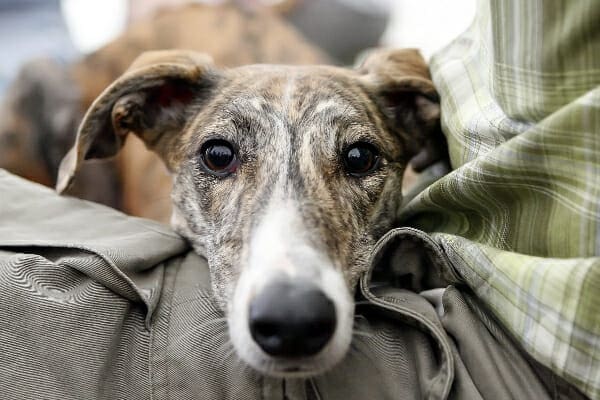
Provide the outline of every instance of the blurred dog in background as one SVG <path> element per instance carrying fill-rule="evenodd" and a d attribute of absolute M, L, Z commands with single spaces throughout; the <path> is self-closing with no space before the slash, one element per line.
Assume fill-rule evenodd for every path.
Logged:
<path fill-rule="evenodd" d="M 127 29 L 125 33 L 104 47 L 70 66 L 53 60 L 37 60 L 26 65 L 10 88 L 0 112 L 0 166 L 16 174 L 48 186 L 54 186 L 60 160 L 72 145 L 79 124 L 85 111 L 96 97 L 113 81 L 120 76 L 140 53 L 150 50 L 179 48 L 201 51 L 211 54 L 217 66 L 228 67 L 257 63 L 308 64 L 328 63 L 330 59 L 320 50 L 306 41 L 298 32 L 268 8 L 244 9 L 231 4 L 215 6 L 193 4 L 161 11 L 151 18 L 137 22 Z M 146 151 L 142 142 L 132 137 L 123 150 L 122 155 L 111 161 L 85 165 L 69 194 L 99 202 L 125 211 L 130 214 L 167 222 L 171 214 L 170 198 L 171 180 L 162 164 L 153 153 Z"/>
<path fill-rule="evenodd" d="M 49 186 L 54 186 L 60 161 L 70 147 L 85 111 L 102 91 L 123 72 L 140 53 L 151 50 L 180 48 L 206 52 L 212 56 L 218 67 L 229 67 L 259 63 L 292 64 L 330 64 L 342 61 L 347 63 L 358 52 L 376 43 L 386 23 L 383 11 L 366 15 L 340 1 L 325 5 L 318 2 L 284 1 L 271 8 L 241 7 L 242 1 L 218 5 L 184 4 L 185 0 L 172 0 L 176 8 L 159 9 L 165 0 L 150 2 L 132 0 L 132 24 L 119 38 L 71 65 L 52 59 L 39 59 L 26 63 L 11 86 L 0 108 L 0 167 L 33 181 Z M 113 160 L 88 163 L 83 167 L 68 193 L 77 197 L 98 202 L 124 211 L 129 214 L 167 222 L 171 214 L 169 197 L 171 181 L 162 164 L 137 138 L 131 137 L 122 152 Z M 282 15 L 325 48 L 327 53 L 307 41 Z M 403 182 L 405 188 L 412 186 L 416 176 L 409 165 Z M 357 31 L 353 26 L 359 21 L 368 24 Z M 343 35 L 331 35 L 332 28 L 343 31 Z M 326 29 L 317 29 L 314 15 Z"/>

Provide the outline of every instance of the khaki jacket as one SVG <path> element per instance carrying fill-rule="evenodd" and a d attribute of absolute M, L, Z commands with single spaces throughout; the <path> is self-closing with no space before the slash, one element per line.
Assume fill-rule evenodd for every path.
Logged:
<path fill-rule="evenodd" d="M 391 231 L 380 241 L 374 254 L 371 272 L 361 278 L 357 302 L 356 334 L 349 355 L 328 374 L 308 380 L 285 380 L 262 377 L 238 360 L 231 349 L 222 315 L 212 299 L 207 260 L 189 250 L 185 242 L 164 225 L 126 216 L 109 208 L 70 198 L 59 197 L 50 190 L 0 171 L 0 399 L 229 399 L 350 400 L 379 399 L 575 399 L 584 397 L 522 353 L 462 283 L 459 272 L 449 265 L 442 249 L 422 232 L 407 228 Z"/>

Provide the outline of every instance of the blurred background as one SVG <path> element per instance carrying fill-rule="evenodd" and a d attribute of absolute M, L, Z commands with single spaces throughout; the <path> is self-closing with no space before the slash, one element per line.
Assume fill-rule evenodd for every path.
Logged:
<path fill-rule="evenodd" d="M 124 72 L 135 57 L 146 49 L 185 48 L 209 53 L 220 67 L 255 63 L 308 64 L 321 63 L 352 65 L 369 49 L 380 46 L 415 47 L 427 58 L 467 28 L 475 14 L 475 0 L 207 0 L 201 1 L 179 0 L 0 0 L 0 168 L 48 186 L 53 186 L 61 159 L 73 144 L 77 128 L 85 111 L 102 90 Z M 134 138 L 129 138 L 122 154 L 114 160 L 88 165 L 81 171 L 70 194 L 109 205 L 132 214 L 166 222 L 170 213 L 169 198 L 170 180 L 161 163 Z"/>
<path fill-rule="evenodd" d="M 429 56 L 466 28 L 474 16 L 476 0 L 447 1 L 443 0 L 273 0 L 253 1 L 236 1 L 244 7 L 253 7 L 259 5 L 273 6 L 311 41 L 324 48 L 342 62 L 351 63 L 358 52 L 366 48 L 378 45 L 421 48 L 424 55 Z M 22 63 L 34 57 L 46 56 L 68 61 L 96 50 L 123 32 L 129 24 L 151 16 L 162 9 L 193 3 L 223 4 L 224 0 L 191 1 L 187 0 L 0 0 L 0 93 L 4 92 L 9 81 L 14 78 Z"/>

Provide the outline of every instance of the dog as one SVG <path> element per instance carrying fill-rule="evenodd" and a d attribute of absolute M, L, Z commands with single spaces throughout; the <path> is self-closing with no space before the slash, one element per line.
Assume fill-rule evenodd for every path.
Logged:
<path fill-rule="evenodd" d="M 86 110 L 103 90 L 123 73 L 140 53 L 150 50 L 182 48 L 210 53 L 218 66 L 226 67 L 257 63 L 311 64 L 329 63 L 329 57 L 307 41 L 275 12 L 265 8 L 246 10 L 232 4 L 214 5 L 191 4 L 186 6 L 161 11 L 151 18 L 141 20 L 127 28 L 123 34 L 98 50 L 73 63 L 62 63 L 52 59 L 35 60 L 25 65 L 9 90 L 0 111 L 0 167 L 31 180 L 49 186 L 55 186 L 59 163 L 73 143 L 77 129 Z M 171 181 L 160 160 L 152 153 L 145 151 L 143 144 L 133 136 L 122 151 L 123 156 L 107 162 L 88 164 L 81 171 L 69 194 L 108 205 L 133 215 L 168 223 L 171 213 L 169 197 Z"/>
<path fill-rule="evenodd" d="M 437 94 L 424 61 L 417 50 L 379 50 L 370 55 L 360 67 L 354 70 L 331 66 L 254 65 L 218 70 L 208 56 L 190 51 L 146 52 L 91 105 L 79 129 L 75 145 L 62 162 L 56 191 L 64 192 L 85 160 L 114 156 L 123 145 L 125 138 L 132 132 L 163 160 L 173 179 L 172 201 L 173 205 L 172 227 L 192 244 L 195 251 L 208 258 L 215 300 L 226 315 L 230 337 L 239 358 L 256 370 L 272 377 L 306 377 L 326 372 L 346 356 L 352 339 L 354 305 L 352 296 L 360 275 L 368 269 L 368 260 L 377 240 L 393 226 L 401 204 L 402 175 L 410 159 L 420 152 L 422 160 L 435 153 L 431 139 L 440 133 L 440 108 Z"/>

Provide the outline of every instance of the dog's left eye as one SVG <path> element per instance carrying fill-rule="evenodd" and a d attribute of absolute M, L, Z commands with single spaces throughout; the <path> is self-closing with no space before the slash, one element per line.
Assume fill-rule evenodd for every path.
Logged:
<path fill-rule="evenodd" d="M 364 176 L 376 169 L 379 164 L 380 157 L 376 148 L 371 144 L 363 142 L 358 142 L 347 147 L 343 154 L 343 159 L 345 168 L 348 173 L 353 176 Z"/>
<path fill-rule="evenodd" d="M 221 139 L 215 139 L 211 140 L 208 140 L 201 148 L 200 154 L 202 162 L 207 170 L 210 172 L 220 176 L 225 176 L 235 172 L 239 164 L 235 152 L 231 143 Z"/>

